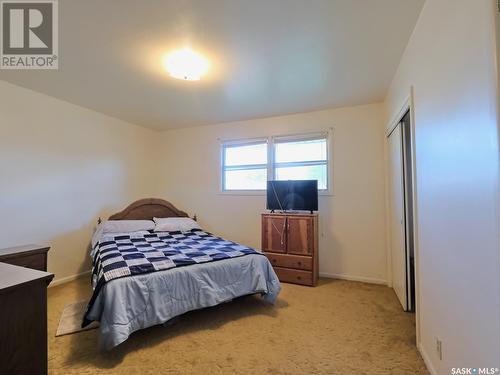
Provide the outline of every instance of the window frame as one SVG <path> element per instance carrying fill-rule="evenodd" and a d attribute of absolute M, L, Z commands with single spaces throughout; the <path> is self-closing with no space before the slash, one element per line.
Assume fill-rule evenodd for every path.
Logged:
<path fill-rule="evenodd" d="M 318 195 L 333 195 L 332 183 L 333 169 L 333 156 L 331 144 L 332 142 L 332 129 L 311 133 L 288 134 L 286 135 L 278 135 L 256 138 L 249 138 L 226 140 L 220 140 L 220 166 L 219 170 L 220 178 L 219 177 L 220 185 L 219 194 L 226 195 L 265 195 L 267 189 L 251 190 L 229 190 L 225 189 L 225 171 L 227 170 L 225 164 L 225 151 L 227 147 L 242 146 L 261 143 L 266 143 L 267 147 L 267 180 L 274 180 L 276 176 L 276 166 L 294 166 L 317 165 L 322 165 L 321 161 L 283 162 L 279 163 L 275 163 L 275 144 L 279 143 L 294 142 L 321 139 L 326 139 L 326 152 L 327 158 L 324 164 L 326 164 L 327 182 L 327 189 L 318 189 Z M 249 165 L 239 169 L 256 169 L 255 166 L 264 166 L 260 164 L 258 165 Z"/>

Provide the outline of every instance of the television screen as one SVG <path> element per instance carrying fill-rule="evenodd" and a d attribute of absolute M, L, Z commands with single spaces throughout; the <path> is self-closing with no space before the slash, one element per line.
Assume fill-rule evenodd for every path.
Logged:
<path fill-rule="evenodd" d="M 318 211 L 318 185 L 317 180 L 289 180 L 287 181 L 267 181 L 267 209 L 284 211 L 289 210 L 297 210 Z"/>

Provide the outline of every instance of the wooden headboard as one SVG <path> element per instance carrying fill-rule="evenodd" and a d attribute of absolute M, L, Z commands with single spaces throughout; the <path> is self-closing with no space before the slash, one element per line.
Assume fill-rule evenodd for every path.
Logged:
<path fill-rule="evenodd" d="M 153 220 L 154 217 L 162 218 L 175 217 L 190 217 L 187 213 L 178 209 L 172 204 L 166 200 L 154 198 L 148 198 L 139 200 L 131 204 L 122 211 L 114 214 L 109 217 L 109 220 Z"/>

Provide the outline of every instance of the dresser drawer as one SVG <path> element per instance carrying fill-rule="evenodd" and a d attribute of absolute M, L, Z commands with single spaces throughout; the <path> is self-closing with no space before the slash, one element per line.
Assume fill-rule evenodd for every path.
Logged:
<path fill-rule="evenodd" d="M 313 258 L 311 257 L 300 256 L 290 255 L 285 255 L 266 253 L 265 254 L 273 266 L 297 269 L 303 270 L 312 271 L 313 267 Z"/>
<path fill-rule="evenodd" d="M 46 271 L 46 254 L 42 253 L 37 254 L 27 255 L 13 257 L 9 257 L 2 260 L 2 262 L 14 265 L 33 269 L 41 271 Z"/>
<path fill-rule="evenodd" d="M 280 281 L 285 282 L 293 283 L 312 286 L 313 284 L 313 273 L 311 272 L 299 270 L 285 268 L 277 267 L 273 267 Z"/>

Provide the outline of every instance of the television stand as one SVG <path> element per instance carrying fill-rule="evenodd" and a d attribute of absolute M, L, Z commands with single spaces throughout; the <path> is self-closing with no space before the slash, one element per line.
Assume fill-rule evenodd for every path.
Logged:
<path fill-rule="evenodd" d="M 297 212 L 293 213 L 287 212 L 285 213 L 267 213 L 262 214 L 262 250 L 271 263 L 277 275 L 281 282 L 287 282 L 311 286 L 316 286 L 318 279 L 319 264 L 318 253 L 318 214 L 300 213 Z"/>

